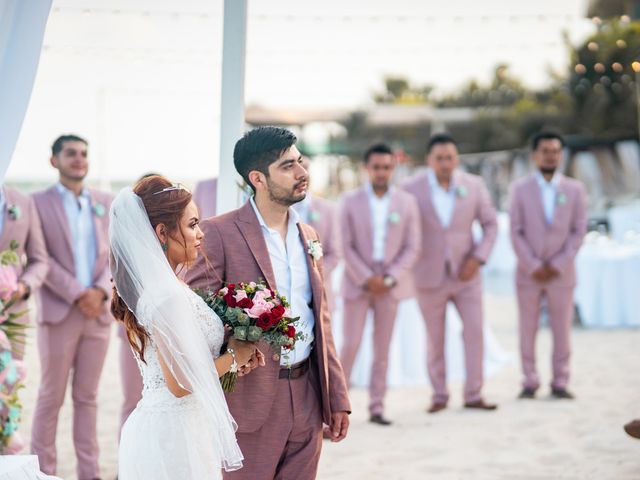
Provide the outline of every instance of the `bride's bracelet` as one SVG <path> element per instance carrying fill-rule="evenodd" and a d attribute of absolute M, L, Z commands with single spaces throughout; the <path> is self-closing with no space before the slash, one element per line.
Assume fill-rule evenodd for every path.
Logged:
<path fill-rule="evenodd" d="M 229 372 L 234 373 L 238 372 L 238 365 L 234 349 L 229 347 L 227 348 L 227 352 L 231 355 L 233 360 L 229 370 Z"/>

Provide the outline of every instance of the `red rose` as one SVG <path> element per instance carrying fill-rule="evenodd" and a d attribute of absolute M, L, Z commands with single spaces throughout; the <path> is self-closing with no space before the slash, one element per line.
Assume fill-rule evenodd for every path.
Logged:
<path fill-rule="evenodd" d="M 237 302 L 237 307 L 242 308 L 247 308 L 249 309 L 253 307 L 253 302 L 250 298 L 246 297 Z"/>
<path fill-rule="evenodd" d="M 271 310 L 271 314 L 274 319 L 280 320 L 283 316 L 285 312 L 285 308 L 284 307 L 280 305 L 275 305 Z"/>
<path fill-rule="evenodd" d="M 234 290 L 235 288 L 235 284 L 230 284 L 226 287 L 230 290 Z"/>
<path fill-rule="evenodd" d="M 287 336 L 290 338 L 294 338 L 296 333 L 295 327 L 293 325 L 289 325 L 288 327 Z"/>
<path fill-rule="evenodd" d="M 266 313 L 262 313 L 256 321 L 256 325 L 264 331 L 268 330 L 271 326 L 271 317 L 269 313 L 265 312 Z"/>
<path fill-rule="evenodd" d="M 237 306 L 237 301 L 235 300 L 233 292 L 230 289 L 227 294 L 223 297 L 228 307 L 232 307 L 232 308 Z"/>

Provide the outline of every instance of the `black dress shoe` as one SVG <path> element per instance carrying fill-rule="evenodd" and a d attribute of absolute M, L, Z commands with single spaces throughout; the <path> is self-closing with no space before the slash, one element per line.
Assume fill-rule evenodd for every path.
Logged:
<path fill-rule="evenodd" d="M 464 407 L 468 409 L 474 409 L 492 411 L 497 409 L 499 407 L 495 404 L 488 403 L 481 399 L 480 400 L 473 402 L 468 402 L 464 404 Z"/>
<path fill-rule="evenodd" d="M 524 387 L 518 396 L 519 399 L 535 399 L 536 391 L 535 389 L 528 388 Z"/>
<path fill-rule="evenodd" d="M 575 399 L 575 396 L 570 392 L 566 389 L 562 389 L 552 388 L 551 392 L 551 396 L 557 399 L 567 399 L 571 400 Z"/>
<path fill-rule="evenodd" d="M 385 418 L 380 414 L 375 414 L 377 415 L 371 415 L 369 422 L 384 426 L 388 426 L 392 424 L 393 423 L 389 420 Z"/>

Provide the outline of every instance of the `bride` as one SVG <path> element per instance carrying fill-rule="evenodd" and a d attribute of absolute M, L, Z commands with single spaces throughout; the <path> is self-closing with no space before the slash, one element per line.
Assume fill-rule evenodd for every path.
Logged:
<path fill-rule="evenodd" d="M 110 213 L 111 271 L 115 285 L 112 312 L 118 320 L 123 321 L 143 378 L 143 396 L 122 429 L 119 452 L 119 480 L 201 480 L 222 478 L 221 468 L 229 471 L 241 468 L 243 458 L 235 437 L 236 424 L 230 414 L 219 381 L 220 376 L 240 365 L 262 362 L 262 356 L 253 344 L 230 339 L 226 353 L 219 355 L 224 339 L 224 330 L 221 321 L 205 303 L 177 277 L 180 266 L 187 266 L 196 259 L 203 234 L 198 224 L 198 212 L 189 192 L 160 176 L 151 176 L 141 180 L 134 188 L 123 189 L 113 202 Z"/>

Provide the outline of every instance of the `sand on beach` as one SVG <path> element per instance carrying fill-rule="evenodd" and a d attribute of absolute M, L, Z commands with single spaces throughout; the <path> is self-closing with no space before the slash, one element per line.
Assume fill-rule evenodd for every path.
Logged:
<path fill-rule="evenodd" d="M 395 422 L 391 427 L 382 427 L 368 423 L 368 397 L 366 389 L 352 389 L 353 411 L 348 439 L 338 444 L 324 443 L 318 478 L 330 480 L 397 480 L 430 479 L 519 480 L 566 479 L 627 480 L 640 479 L 640 442 L 625 435 L 622 425 L 633 418 L 640 418 L 640 330 L 594 330 L 574 329 L 571 388 L 578 398 L 574 401 L 557 401 L 549 398 L 551 337 L 547 328 L 540 331 L 538 346 L 538 364 L 544 385 L 535 401 L 516 400 L 520 379 L 515 298 L 511 295 L 487 295 L 485 303 L 486 319 L 502 346 L 512 354 L 512 362 L 487 379 L 484 392 L 487 399 L 501 405 L 495 413 L 462 410 L 461 383 L 451 384 L 452 397 L 448 409 L 435 415 L 426 414 L 430 392 L 428 385 L 390 389 L 386 403 L 386 415 Z M 106 480 L 114 479 L 117 471 L 117 441 L 121 395 L 118 359 L 120 344 L 115 328 L 100 386 L 98 428 L 102 477 Z M 58 476 L 70 480 L 75 479 L 75 457 L 71 433 L 71 398 L 68 390 L 58 427 Z M 39 363 L 35 341 L 35 329 L 31 329 L 27 355 L 29 374 L 22 397 L 25 405 L 21 432 L 28 441 L 39 380 Z"/>

